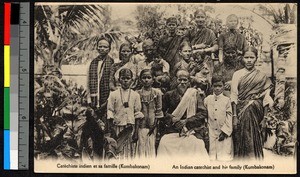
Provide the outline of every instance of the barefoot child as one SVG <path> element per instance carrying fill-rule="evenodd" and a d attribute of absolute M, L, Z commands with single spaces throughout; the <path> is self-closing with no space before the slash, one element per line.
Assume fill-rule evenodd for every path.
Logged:
<path fill-rule="evenodd" d="M 133 135 L 136 135 L 135 131 L 136 119 L 144 117 L 141 112 L 141 103 L 139 94 L 131 89 L 129 88 L 132 83 L 133 74 L 130 69 L 125 68 L 120 70 L 119 75 L 119 81 L 122 87 L 110 93 L 108 100 L 107 110 L 107 114 L 108 122 L 107 129 L 113 128 L 118 136 L 122 130 L 131 126 L 133 129 Z M 125 141 L 125 145 L 121 153 L 121 158 L 133 158 L 135 150 L 134 149 L 132 137 L 135 140 L 134 136 L 129 138 Z"/>
<path fill-rule="evenodd" d="M 228 161 L 232 160 L 233 156 L 233 144 L 231 136 L 232 130 L 232 113 L 231 102 L 229 98 L 223 95 L 224 86 L 224 82 L 222 76 L 217 75 L 212 78 L 213 95 L 210 95 L 204 99 L 204 104 L 208 111 L 208 116 L 209 138 L 209 155 L 211 160 Z"/>
<path fill-rule="evenodd" d="M 157 126 L 158 119 L 163 118 L 162 105 L 162 93 L 159 89 L 151 88 L 154 81 L 152 73 L 150 69 L 143 69 L 140 74 L 140 80 L 142 85 L 142 89 L 137 91 L 140 94 L 142 106 L 142 112 L 144 115 L 144 119 L 137 119 L 138 124 L 138 128 L 137 133 L 138 131 L 137 153 L 138 157 L 143 158 L 151 158 L 155 157 L 155 143 L 157 130 L 156 126 Z"/>

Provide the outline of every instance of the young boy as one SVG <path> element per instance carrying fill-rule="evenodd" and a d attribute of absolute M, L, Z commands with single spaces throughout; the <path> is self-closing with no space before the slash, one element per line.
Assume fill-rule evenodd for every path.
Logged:
<path fill-rule="evenodd" d="M 133 74 L 131 70 L 126 68 L 122 68 L 119 73 L 119 81 L 122 87 L 110 93 L 108 100 L 107 109 L 107 114 L 108 122 L 107 129 L 113 128 L 115 130 L 117 137 L 121 131 L 130 126 L 134 129 L 133 135 L 136 135 L 135 130 L 136 123 L 136 119 L 145 117 L 141 111 L 141 103 L 139 94 L 131 89 L 129 88 L 132 83 Z M 125 145 L 121 154 L 121 158 L 132 158 L 135 152 L 132 139 L 135 137 L 130 137 L 125 141 Z"/>
<path fill-rule="evenodd" d="M 228 161 L 232 160 L 233 156 L 233 144 L 231 136 L 232 130 L 232 113 L 231 102 L 229 98 L 223 95 L 224 86 L 224 82 L 222 76 L 217 75 L 212 78 L 213 95 L 210 95 L 204 99 L 204 105 L 207 109 L 208 113 L 209 140 L 209 152 L 210 160 Z"/>

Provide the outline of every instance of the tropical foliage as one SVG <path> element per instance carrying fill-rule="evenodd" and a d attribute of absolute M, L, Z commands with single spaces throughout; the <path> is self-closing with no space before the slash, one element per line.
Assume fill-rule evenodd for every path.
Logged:
<path fill-rule="evenodd" d="M 67 63 L 72 60 L 79 60 L 79 63 L 94 57 L 96 54 L 92 52 L 96 43 L 100 36 L 104 35 L 112 40 L 112 41 L 117 42 L 122 33 L 114 30 L 110 25 L 111 24 L 110 13 L 110 9 L 108 5 L 50 5 L 41 5 L 37 4 L 35 8 L 35 59 L 42 59 L 46 65 L 55 65 L 56 67 L 60 67 L 63 61 Z"/>

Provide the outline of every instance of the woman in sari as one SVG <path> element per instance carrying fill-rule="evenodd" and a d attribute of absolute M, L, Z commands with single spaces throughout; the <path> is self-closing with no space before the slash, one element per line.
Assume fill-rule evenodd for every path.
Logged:
<path fill-rule="evenodd" d="M 237 71 L 233 74 L 231 92 L 231 98 L 233 110 L 233 124 L 234 132 L 233 136 L 234 146 L 234 151 L 235 155 L 238 159 L 240 158 L 263 159 L 263 147 L 262 130 L 261 123 L 268 108 L 273 105 L 273 100 L 269 95 L 270 91 L 271 83 L 268 77 L 254 67 L 255 63 L 257 60 L 257 50 L 253 47 L 248 47 L 244 54 L 242 62 L 243 62 L 244 68 Z"/>
<path fill-rule="evenodd" d="M 120 47 L 119 54 L 119 58 L 120 62 L 118 63 L 114 63 L 111 68 L 110 81 L 110 90 L 113 91 L 120 87 L 120 84 L 118 80 L 119 76 L 119 71 L 123 68 L 127 68 L 131 70 L 133 72 L 134 80 L 136 79 L 136 65 L 130 60 L 132 55 L 132 47 L 130 43 L 126 43 L 125 41 Z"/>

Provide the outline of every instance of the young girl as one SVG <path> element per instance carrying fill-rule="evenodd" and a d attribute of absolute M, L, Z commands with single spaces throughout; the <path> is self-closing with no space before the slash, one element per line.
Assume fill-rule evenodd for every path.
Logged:
<path fill-rule="evenodd" d="M 125 68 L 120 70 L 119 75 L 119 81 L 122 87 L 110 93 L 108 100 L 107 107 L 107 118 L 108 120 L 107 129 L 113 128 L 117 136 L 119 135 L 121 131 L 127 128 L 131 128 L 135 131 L 136 119 L 145 117 L 141 111 L 141 106 L 140 95 L 136 92 L 131 89 L 130 86 L 132 84 L 133 72 L 129 69 Z M 135 152 L 132 139 L 133 137 L 129 137 L 124 143 L 124 147 L 121 153 L 121 158 L 132 158 Z M 137 133 L 133 133 L 134 136 Z"/>
<path fill-rule="evenodd" d="M 142 89 L 137 91 L 140 94 L 142 106 L 142 112 L 144 115 L 144 119 L 138 119 L 137 123 L 139 124 L 137 132 L 138 136 L 137 149 L 137 153 L 138 157 L 143 158 L 147 157 L 148 158 L 155 157 L 155 143 L 157 130 L 156 126 L 157 126 L 158 119 L 163 118 L 162 105 L 162 93 L 159 89 L 152 88 L 153 81 L 153 75 L 150 69 L 143 69 L 140 74 L 140 80 L 142 85 Z"/>
<path fill-rule="evenodd" d="M 208 113 L 209 140 L 209 155 L 211 160 L 227 161 L 232 160 L 233 156 L 233 144 L 231 136 L 232 130 L 233 129 L 232 124 L 232 113 L 231 102 L 229 98 L 223 95 L 224 86 L 224 82 L 222 76 L 217 76 L 212 77 L 213 95 L 210 95 L 204 99 L 204 105 L 207 109 Z"/>

